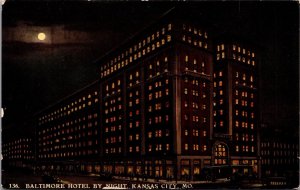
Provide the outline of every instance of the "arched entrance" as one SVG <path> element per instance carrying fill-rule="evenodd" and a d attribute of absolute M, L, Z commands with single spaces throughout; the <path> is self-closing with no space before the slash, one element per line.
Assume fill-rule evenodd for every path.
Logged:
<path fill-rule="evenodd" d="M 229 160 L 229 148 L 227 144 L 223 142 L 216 142 L 213 147 L 212 154 L 212 161 L 213 165 L 229 165 L 230 161 Z"/>

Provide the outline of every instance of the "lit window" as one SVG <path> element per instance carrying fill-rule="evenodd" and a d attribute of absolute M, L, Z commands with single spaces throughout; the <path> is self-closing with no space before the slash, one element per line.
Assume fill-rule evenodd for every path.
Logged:
<path fill-rule="evenodd" d="M 186 87 L 184 90 L 184 94 L 188 95 L 186 94 L 188 94 L 188 89 Z"/>
<path fill-rule="evenodd" d="M 219 81 L 219 86 L 222 86 L 222 81 Z"/>
<path fill-rule="evenodd" d="M 235 99 L 235 104 L 238 105 L 239 103 L 239 99 Z"/>
<path fill-rule="evenodd" d="M 168 30 L 171 30 L 172 28 L 172 24 L 168 24 Z"/>
<path fill-rule="evenodd" d="M 246 80 L 246 74 L 243 74 L 243 80 Z"/>
<path fill-rule="evenodd" d="M 184 132 L 185 136 L 188 136 L 188 130 L 185 130 L 185 134 Z"/>
<path fill-rule="evenodd" d="M 170 42 L 171 40 L 171 36 L 169 35 L 167 35 L 167 42 Z"/>
<path fill-rule="evenodd" d="M 223 103 L 223 99 L 219 99 L 221 100 L 219 102 L 221 106 Z"/>
<path fill-rule="evenodd" d="M 188 62 L 188 56 L 186 54 L 185 58 L 185 61 Z"/>
<path fill-rule="evenodd" d="M 236 128 L 237 127 L 239 127 L 239 122 L 237 120 L 235 123 Z"/>
<path fill-rule="evenodd" d="M 226 53 L 222 52 L 222 58 L 225 58 L 225 54 Z"/>
<path fill-rule="evenodd" d="M 188 144 L 185 144 L 185 150 L 188 150 Z"/>
<path fill-rule="evenodd" d="M 224 123 L 223 121 L 220 121 L 220 127 L 223 127 Z"/>

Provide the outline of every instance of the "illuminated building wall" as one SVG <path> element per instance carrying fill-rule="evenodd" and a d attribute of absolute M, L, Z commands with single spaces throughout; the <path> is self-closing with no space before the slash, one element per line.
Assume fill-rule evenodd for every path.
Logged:
<path fill-rule="evenodd" d="M 215 58 L 216 62 L 214 68 L 214 90 L 213 94 L 214 100 L 213 104 L 214 106 L 214 120 L 213 129 L 215 139 L 224 139 L 224 143 L 228 145 L 232 165 L 245 165 L 254 166 L 254 172 L 257 172 L 257 136 L 258 116 L 257 111 L 258 90 L 257 67 L 257 57 L 255 50 L 248 46 L 242 44 L 229 42 L 226 42 L 217 44 Z M 215 160 L 215 164 L 221 164 L 225 160 Z"/>
<path fill-rule="evenodd" d="M 12 139 L 6 142 L 3 142 L 2 147 L 2 151 L 3 159 L 2 166 L 3 168 L 8 167 L 7 165 L 15 167 L 30 167 L 32 164 L 33 159 L 34 161 L 34 143 L 32 138 L 24 137 L 22 138 L 17 138 L 12 140 Z M 6 162 L 9 161 L 11 162 Z"/>
<path fill-rule="evenodd" d="M 70 164 L 66 170 L 87 171 L 91 171 L 91 166 L 87 164 L 84 166 L 80 166 L 75 162 L 84 158 L 86 162 L 91 161 L 95 162 L 99 156 L 101 150 L 100 143 L 101 139 L 100 132 L 100 120 L 99 87 L 99 83 L 97 82 L 90 86 L 70 96 L 42 111 L 36 115 L 37 121 L 37 125 L 36 129 L 37 133 L 37 157 L 42 169 L 60 170 L 61 164 L 70 160 L 74 160 L 74 164 Z"/>
<path fill-rule="evenodd" d="M 103 160 L 104 171 L 120 174 L 127 173 L 144 174 L 154 177 L 179 177 L 186 174 L 190 176 L 200 174 L 200 170 L 206 159 L 206 164 L 210 165 L 210 146 L 212 115 L 212 95 L 212 50 L 207 31 L 189 24 L 178 24 L 163 21 L 150 29 L 142 32 L 129 42 L 107 55 L 99 61 L 100 76 L 103 80 L 102 87 L 103 127 L 104 131 Z"/>
<path fill-rule="evenodd" d="M 100 79 L 87 87 L 82 89 L 42 111 L 36 114 L 36 137 L 37 145 L 36 159 L 40 170 L 62 171 L 69 172 L 107 172 L 117 175 L 140 175 L 144 174 L 150 177 L 199 180 L 202 169 L 207 166 L 216 165 L 246 165 L 257 169 L 257 158 L 256 134 L 257 118 L 256 112 L 257 96 L 256 57 L 253 51 L 237 44 L 219 44 L 215 55 L 212 41 L 211 32 L 208 27 L 202 27 L 191 22 L 179 21 L 174 22 L 170 19 L 163 19 L 145 29 L 97 61 Z M 216 61 L 214 65 L 214 54 Z"/>

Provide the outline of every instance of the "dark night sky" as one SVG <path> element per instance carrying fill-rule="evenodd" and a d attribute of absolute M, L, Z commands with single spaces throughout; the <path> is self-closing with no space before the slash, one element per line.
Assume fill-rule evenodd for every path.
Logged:
<path fill-rule="evenodd" d="M 5 109 L 4 125 L 14 121 L 18 121 L 20 117 L 28 117 L 33 113 L 51 104 L 94 81 L 97 77 L 95 60 L 114 47 L 133 35 L 139 30 L 158 18 L 166 11 L 176 5 L 183 9 L 182 15 L 195 13 L 195 17 L 198 17 L 216 27 L 217 33 L 231 33 L 250 40 L 261 48 L 262 58 L 260 76 L 261 83 L 260 90 L 260 96 L 262 121 L 276 127 L 287 127 L 284 129 L 298 128 L 299 92 L 299 36 L 298 32 L 299 24 L 298 2 L 183 2 L 179 3 L 163 2 L 156 3 L 142 2 L 131 3 L 127 2 L 113 2 L 63 1 L 14 1 L 8 0 L 2 9 L 2 105 Z M 47 43 L 39 43 L 36 39 L 36 33 L 46 31 Z"/>

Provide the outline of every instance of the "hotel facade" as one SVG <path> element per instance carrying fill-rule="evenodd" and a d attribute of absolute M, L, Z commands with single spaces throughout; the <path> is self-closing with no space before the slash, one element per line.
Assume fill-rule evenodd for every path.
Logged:
<path fill-rule="evenodd" d="M 258 96 L 257 61 L 255 48 L 233 41 L 214 40 L 212 29 L 198 22 L 188 22 L 166 16 L 97 60 L 99 80 L 36 114 L 33 119 L 35 128 L 35 147 L 36 169 L 42 171 L 77 173 L 93 173 L 106 172 L 116 175 L 137 175 L 163 179 L 186 179 L 197 180 L 201 178 L 203 168 L 230 166 L 231 173 L 238 170 L 246 174 L 258 173 L 257 144 L 257 128 L 258 124 L 257 103 Z"/>

